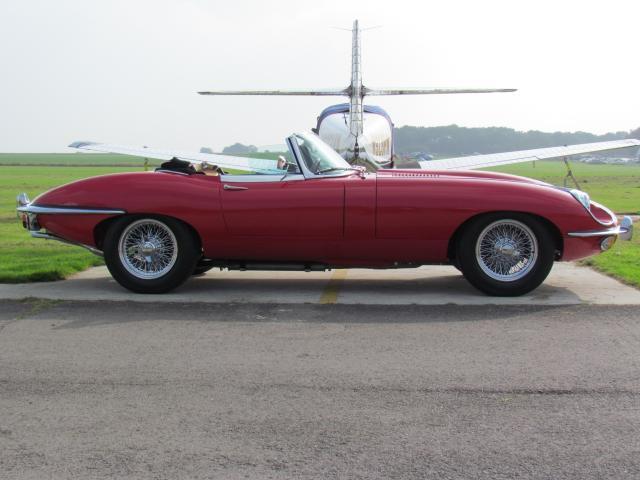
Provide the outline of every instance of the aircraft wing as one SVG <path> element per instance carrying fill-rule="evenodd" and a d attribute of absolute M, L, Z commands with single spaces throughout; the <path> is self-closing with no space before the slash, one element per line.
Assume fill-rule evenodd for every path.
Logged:
<path fill-rule="evenodd" d="M 376 89 L 364 88 L 364 95 L 378 96 L 387 95 L 439 94 L 481 93 L 513 92 L 518 89 L 504 88 L 499 89 L 485 88 L 459 88 L 455 89 L 447 88 L 390 88 Z M 311 90 L 289 89 L 275 90 L 234 90 L 202 91 L 197 93 L 201 95 L 264 95 L 287 96 L 350 96 L 349 88 L 345 89 L 319 89 Z"/>
<path fill-rule="evenodd" d="M 69 147 L 88 151 L 128 155 L 146 158 L 150 158 L 168 161 L 174 158 L 196 164 L 207 163 L 211 165 L 215 165 L 223 169 L 230 169 L 267 174 L 278 174 L 284 171 L 277 168 L 277 161 L 273 160 L 242 157 L 227 155 L 207 153 L 193 153 L 168 150 L 162 150 L 144 147 L 136 147 L 121 145 L 101 143 L 78 141 L 69 145 Z"/>
<path fill-rule="evenodd" d="M 292 89 L 270 90 L 231 90 L 209 91 L 201 91 L 197 94 L 204 95 L 264 95 L 287 96 L 339 96 L 350 95 L 344 88 L 342 89 L 320 89 L 310 90 Z"/>
<path fill-rule="evenodd" d="M 530 161 L 559 158 L 574 155 L 640 146 L 640 140 L 632 139 L 619 140 L 572 145 L 501 153 L 477 155 L 419 162 L 422 169 L 435 170 L 452 170 L 475 169 Z"/>
<path fill-rule="evenodd" d="M 507 88 L 496 89 L 490 88 L 458 88 L 454 89 L 450 88 L 389 88 L 373 89 L 365 88 L 365 95 L 375 96 L 390 95 L 403 95 L 426 94 L 449 94 L 472 93 L 488 93 L 511 92 L 517 91 L 517 89 Z"/>

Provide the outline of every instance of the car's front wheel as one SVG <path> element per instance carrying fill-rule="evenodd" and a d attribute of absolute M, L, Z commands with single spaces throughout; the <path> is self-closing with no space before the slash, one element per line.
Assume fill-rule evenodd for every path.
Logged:
<path fill-rule="evenodd" d="M 138 216 L 120 218 L 111 225 L 106 234 L 103 246 L 105 262 L 114 279 L 124 287 L 138 293 L 164 293 L 176 288 L 190 277 L 201 254 L 198 242 L 188 227 L 179 221 L 171 218 Z"/>
<path fill-rule="evenodd" d="M 496 213 L 480 217 L 472 221 L 464 230 L 457 245 L 456 259 L 465 277 L 473 286 L 490 295 L 497 296 L 517 296 L 525 294 L 538 287 L 547 277 L 553 264 L 556 249 L 554 240 L 547 226 L 538 219 L 528 215 L 515 213 L 509 214 Z"/>

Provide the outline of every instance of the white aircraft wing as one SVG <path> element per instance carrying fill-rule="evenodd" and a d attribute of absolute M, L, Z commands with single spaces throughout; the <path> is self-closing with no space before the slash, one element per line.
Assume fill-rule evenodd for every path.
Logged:
<path fill-rule="evenodd" d="M 375 89 L 365 88 L 365 95 L 373 96 L 394 95 L 434 94 L 450 94 L 473 93 L 488 93 L 511 92 L 517 91 L 517 89 L 507 88 L 494 89 L 492 88 L 383 88 Z"/>
<path fill-rule="evenodd" d="M 421 168 L 431 170 L 456 170 L 473 169 L 539 160 L 560 158 L 574 155 L 639 146 L 640 140 L 632 139 L 625 139 L 603 142 L 599 142 L 528 150 L 460 157 L 419 162 Z"/>
<path fill-rule="evenodd" d="M 350 95 L 344 88 L 342 89 L 323 89 L 303 90 L 299 89 L 263 90 L 231 90 L 209 91 L 201 91 L 197 94 L 204 95 L 264 95 L 287 96 L 339 96 Z"/>
<path fill-rule="evenodd" d="M 83 150 L 106 153 L 111 153 L 163 160 L 167 161 L 174 158 L 195 164 L 207 163 L 211 165 L 215 165 L 223 169 L 232 169 L 244 171 L 268 174 L 276 174 L 284 172 L 277 168 L 277 161 L 273 160 L 241 157 L 236 156 L 206 153 L 193 153 L 168 150 L 161 150 L 144 147 L 136 147 L 121 145 L 101 143 L 78 141 L 69 145 L 69 147 Z"/>

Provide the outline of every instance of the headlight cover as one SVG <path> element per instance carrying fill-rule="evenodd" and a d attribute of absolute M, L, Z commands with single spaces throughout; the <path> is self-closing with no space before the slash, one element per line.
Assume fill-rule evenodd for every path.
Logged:
<path fill-rule="evenodd" d="M 590 209 L 591 203 L 589 194 L 585 192 L 576 189 L 572 189 L 568 191 L 578 202 L 582 204 L 584 208 L 588 211 L 590 211 Z"/>

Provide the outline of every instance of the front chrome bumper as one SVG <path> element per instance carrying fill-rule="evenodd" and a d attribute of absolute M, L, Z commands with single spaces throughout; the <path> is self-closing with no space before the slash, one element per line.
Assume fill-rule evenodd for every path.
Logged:
<path fill-rule="evenodd" d="M 621 240 L 627 241 L 632 239 L 633 233 L 633 222 L 630 216 L 624 216 L 618 225 L 607 229 L 586 231 L 570 232 L 569 231 L 568 236 L 581 238 L 598 237 L 617 236 Z"/>

